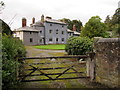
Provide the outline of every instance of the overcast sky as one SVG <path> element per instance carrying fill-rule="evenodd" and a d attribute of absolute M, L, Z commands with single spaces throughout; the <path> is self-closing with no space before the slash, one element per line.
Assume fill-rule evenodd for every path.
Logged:
<path fill-rule="evenodd" d="M 108 14 L 109 15 L 111 16 L 116 12 L 114 11 L 118 8 L 118 4 L 119 0 L 1 0 L 6 4 L 5 8 L 0 15 L 3 20 L 7 23 L 11 22 L 13 24 L 10 25 L 12 29 L 18 28 L 21 27 L 21 21 L 22 17 L 28 18 L 27 19 L 27 25 L 29 26 L 30 22 L 31 24 L 32 17 L 35 17 L 37 22 L 39 20 L 40 20 L 42 14 L 44 14 L 44 16 L 50 16 L 54 19 L 57 19 L 68 18 L 72 20 L 75 19 L 82 21 L 84 25 L 92 16 L 96 16 L 97 15 L 101 17 L 103 22 Z M 13 17 L 14 19 L 11 21 L 11 20 Z"/>

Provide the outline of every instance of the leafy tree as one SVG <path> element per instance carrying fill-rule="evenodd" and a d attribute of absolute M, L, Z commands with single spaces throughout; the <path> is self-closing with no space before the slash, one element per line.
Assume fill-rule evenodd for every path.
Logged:
<path fill-rule="evenodd" d="M 120 8 L 118 8 L 115 12 L 115 13 L 112 18 L 111 22 L 113 25 L 118 24 L 120 24 Z"/>
<path fill-rule="evenodd" d="M 76 27 L 76 31 L 79 32 L 81 31 L 82 23 L 80 20 L 72 20 L 72 25 L 75 25 Z"/>
<path fill-rule="evenodd" d="M 120 8 L 116 9 L 116 10 L 114 14 L 110 20 L 109 14 L 106 18 L 105 23 L 107 25 L 108 29 L 108 31 L 110 31 L 112 35 L 112 37 L 120 37 Z"/>
<path fill-rule="evenodd" d="M 111 22 L 110 16 L 109 15 L 105 18 L 107 19 L 103 22 L 106 24 L 110 24 Z"/>
<path fill-rule="evenodd" d="M 111 23 L 112 24 L 111 28 L 113 31 L 116 37 L 118 35 L 119 38 L 120 36 L 120 8 L 118 8 L 115 12 L 115 13 L 112 18 Z"/>
<path fill-rule="evenodd" d="M 82 23 L 80 20 L 72 20 L 65 18 L 59 20 L 62 21 L 66 23 L 67 23 L 68 27 L 68 29 L 73 30 L 73 25 L 77 26 L 76 27 L 76 31 L 79 32 L 81 31 Z"/>
<path fill-rule="evenodd" d="M 69 55 L 83 55 L 87 53 L 88 52 L 92 51 L 92 40 L 91 40 L 87 37 L 73 37 L 69 38 L 66 45 L 65 50 Z"/>
<path fill-rule="evenodd" d="M 96 37 L 109 37 L 109 34 L 105 31 L 107 30 L 107 26 L 103 23 L 101 22 L 101 18 L 98 16 L 95 16 L 91 17 L 87 23 L 86 22 L 85 26 L 82 31 L 81 34 L 82 37 L 87 37 L 91 38 Z"/>
<path fill-rule="evenodd" d="M 2 26 L 2 32 L 3 36 L 4 34 L 8 35 L 12 35 L 12 32 L 10 28 L 4 21 L 0 19 L 0 23 Z"/>
<path fill-rule="evenodd" d="M 24 46 L 21 41 L 15 38 L 13 38 L 9 36 L 6 35 L 2 37 L 2 55 L 3 53 L 2 58 L 2 86 L 3 90 L 5 89 L 6 90 L 10 90 L 8 89 L 15 86 L 16 83 L 17 85 L 17 69 L 18 63 L 17 58 L 24 57 L 26 53 L 25 47 Z"/>

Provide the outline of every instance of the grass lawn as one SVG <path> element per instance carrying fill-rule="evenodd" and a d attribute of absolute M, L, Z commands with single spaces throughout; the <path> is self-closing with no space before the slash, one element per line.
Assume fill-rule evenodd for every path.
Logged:
<path fill-rule="evenodd" d="M 58 45 L 45 45 L 33 46 L 36 48 L 41 49 L 45 49 L 58 50 L 64 50 L 65 48 L 65 44 L 62 44 Z"/>

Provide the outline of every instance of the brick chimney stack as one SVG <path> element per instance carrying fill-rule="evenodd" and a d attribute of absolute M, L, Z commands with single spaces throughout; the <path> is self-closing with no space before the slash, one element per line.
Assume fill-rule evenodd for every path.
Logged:
<path fill-rule="evenodd" d="M 27 23 L 27 22 L 26 18 L 22 18 L 22 27 L 25 27 Z"/>
<path fill-rule="evenodd" d="M 32 20 L 32 24 L 36 23 L 35 22 L 35 18 L 33 16 Z"/>
<path fill-rule="evenodd" d="M 76 25 L 73 25 L 73 31 L 76 31 Z"/>
<path fill-rule="evenodd" d="M 41 18 L 41 22 L 44 23 L 44 15 L 42 15 Z"/>

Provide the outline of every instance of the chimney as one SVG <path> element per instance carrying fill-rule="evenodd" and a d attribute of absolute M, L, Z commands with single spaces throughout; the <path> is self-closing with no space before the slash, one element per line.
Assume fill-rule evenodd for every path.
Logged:
<path fill-rule="evenodd" d="M 76 31 L 76 25 L 73 25 L 73 31 Z"/>
<path fill-rule="evenodd" d="M 46 19 L 52 19 L 52 17 L 46 16 Z"/>
<path fill-rule="evenodd" d="M 26 18 L 22 18 L 22 27 L 25 27 L 27 22 Z"/>
<path fill-rule="evenodd" d="M 41 22 L 44 22 L 44 15 L 42 15 L 41 18 Z"/>
<path fill-rule="evenodd" d="M 33 16 L 32 20 L 32 24 L 36 23 L 35 22 L 35 18 Z"/>

